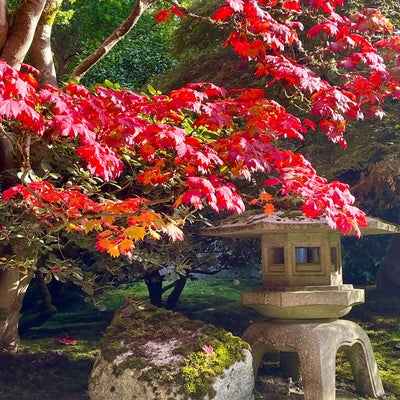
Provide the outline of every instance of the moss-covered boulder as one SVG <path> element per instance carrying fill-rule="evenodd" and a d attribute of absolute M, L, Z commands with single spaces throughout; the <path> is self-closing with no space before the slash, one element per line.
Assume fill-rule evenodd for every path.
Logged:
<path fill-rule="evenodd" d="M 200 321 L 191 320 L 182 314 L 154 307 L 131 298 L 116 314 L 100 343 L 100 350 L 89 380 L 89 393 L 91 400 L 196 400 L 253 400 L 254 382 L 252 364 L 252 358 L 248 344 L 224 330 Z"/>

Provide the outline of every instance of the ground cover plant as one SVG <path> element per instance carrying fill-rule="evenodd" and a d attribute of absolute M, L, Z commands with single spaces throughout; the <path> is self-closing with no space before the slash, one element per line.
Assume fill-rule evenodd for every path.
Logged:
<path fill-rule="evenodd" d="M 147 299 L 147 290 L 144 284 L 125 285 L 106 293 L 104 297 L 102 311 L 88 303 L 84 302 L 81 293 L 69 294 L 63 299 L 64 305 L 58 304 L 59 313 L 40 327 L 31 329 L 22 335 L 21 347 L 17 355 L 1 355 L 0 367 L 1 400 L 89 400 L 86 392 L 88 377 L 97 353 L 98 341 L 112 318 L 114 310 L 123 304 L 127 295 L 132 295 Z M 253 279 L 213 278 L 188 282 L 177 310 L 184 313 L 190 318 L 199 319 L 222 327 L 238 335 L 242 334 L 248 325 L 259 318 L 255 311 L 240 304 L 240 293 L 253 287 L 257 282 Z M 348 317 L 357 322 L 367 331 L 371 339 L 385 389 L 387 393 L 385 399 L 397 400 L 400 396 L 400 302 L 397 298 L 386 297 L 376 291 L 374 286 L 366 288 L 366 304 L 355 307 Z M 337 371 L 337 386 L 342 399 L 362 399 L 356 395 L 348 364 L 339 353 Z M 288 398 L 301 399 L 301 394 L 294 394 Z M 269 398 L 259 394 L 258 400 Z M 267 370 L 259 372 L 264 375 Z"/>

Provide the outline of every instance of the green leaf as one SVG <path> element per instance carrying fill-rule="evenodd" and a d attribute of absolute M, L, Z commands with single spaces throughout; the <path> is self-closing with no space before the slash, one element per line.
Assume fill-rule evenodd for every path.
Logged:
<path fill-rule="evenodd" d="M 157 91 L 152 85 L 148 84 L 147 87 L 148 92 L 152 95 L 160 94 L 162 93 L 158 92 Z"/>

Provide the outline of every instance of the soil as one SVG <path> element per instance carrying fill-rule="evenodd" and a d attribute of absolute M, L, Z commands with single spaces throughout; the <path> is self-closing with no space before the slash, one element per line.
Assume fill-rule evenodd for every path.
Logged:
<path fill-rule="evenodd" d="M 285 379 L 274 376 L 259 376 L 257 379 L 255 389 L 255 400 L 304 400 L 304 393 L 301 384 L 302 383 L 294 382 L 290 379 Z M 354 400 L 356 399 L 360 400 L 364 399 L 355 393 L 355 392 L 343 389 L 337 389 L 336 394 L 336 400 Z M 383 396 L 378 399 L 381 400 L 389 400 L 390 396 Z"/>

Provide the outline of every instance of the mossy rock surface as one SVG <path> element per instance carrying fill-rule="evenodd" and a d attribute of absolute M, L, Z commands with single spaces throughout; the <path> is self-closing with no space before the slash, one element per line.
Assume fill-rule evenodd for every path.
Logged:
<path fill-rule="evenodd" d="M 195 320 L 191 320 L 182 314 L 154 307 L 131 297 L 124 306 L 117 312 L 100 343 L 100 352 L 93 369 L 89 382 L 89 393 L 92 400 L 134 400 L 161 399 L 186 400 L 192 399 L 253 400 L 253 381 L 252 359 L 248 344 L 223 329 Z"/>

